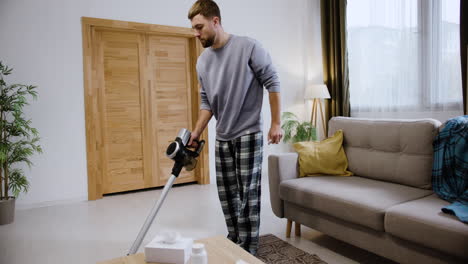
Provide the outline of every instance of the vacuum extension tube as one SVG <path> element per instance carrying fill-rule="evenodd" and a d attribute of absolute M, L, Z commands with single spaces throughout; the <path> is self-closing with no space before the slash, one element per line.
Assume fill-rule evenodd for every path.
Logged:
<path fill-rule="evenodd" d="M 186 129 L 181 129 L 177 137 L 168 147 L 165 154 L 171 159 L 175 161 L 172 171 L 172 174 L 165 186 L 159 199 L 152 209 L 130 249 L 128 255 L 132 255 L 136 253 L 142 242 L 147 232 L 154 220 L 169 191 L 184 166 L 188 172 L 192 170 L 196 167 L 197 162 L 197 158 L 202 150 L 205 143 L 204 139 L 200 141 L 196 150 L 194 151 L 189 150 L 187 146 L 189 139 L 190 141 L 191 133 Z"/>

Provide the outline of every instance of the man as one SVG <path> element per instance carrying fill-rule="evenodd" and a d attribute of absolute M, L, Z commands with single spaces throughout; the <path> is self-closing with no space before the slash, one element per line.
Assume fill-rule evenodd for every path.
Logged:
<path fill-rule="evenodd" d="M 269 55 L 258 42 L 250 38 L 232 35 L 227 33 L 223 30 L 219 8 L 213 0 L 198 0 L 191 8 L 188 15 L 195 35 L 205 49 L 198 59 L 197 64 L 197 72 L 200 86 L 201 98 L 200 114 L 188 145 L 194 146 L 213 115 L 217 119 L 216 134 L 216 172 L 218 192 L 228 231 L 228 238 L 250 252 L 255 255 L 257 251 L 260 220 L 260 207 L 261 175 L 263 153 L 263 141 L 261 112 L 263 96 L 263 86 L 268 90 L 272 117 L 271 127 L 268 134 L 269 143 L 278 144 L 282 137 L 282 133 L 280 125 L 280 88 L 277 73 L 273 66 Z"/>

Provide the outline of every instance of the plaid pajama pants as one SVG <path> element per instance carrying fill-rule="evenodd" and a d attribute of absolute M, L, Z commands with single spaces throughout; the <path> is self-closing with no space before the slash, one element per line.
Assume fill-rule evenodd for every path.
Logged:
<path fill-rule="evenodd" d="M 228 238 L 239 245 L 252 254 L 255 255 L 258 245 L 258 241 L 260 221 L 261 174 L 263 153 L 263 137 L 262 132 L 258 132 L 245 135 L 230 141 L 216 141 L 216 173 L 218 192 L 228 231 Z"/>

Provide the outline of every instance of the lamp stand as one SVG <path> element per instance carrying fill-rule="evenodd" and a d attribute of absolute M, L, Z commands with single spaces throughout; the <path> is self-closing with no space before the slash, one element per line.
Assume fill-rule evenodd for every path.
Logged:
<path fill-rule="evenodd" d="M 325 139 L 327 137 L 326 133 L 325 120 L 324 113 L 322 109 L 322 106 L 321 99 L 317 98 L 315 98 L 314 97 L 312 106 L 311 123 L 315 126 L 313 127 L 317 128 L 317 124 L 318 114 L 317 108 L 318 108 L 321 114 L 322 127 L 323 129 Z"/>

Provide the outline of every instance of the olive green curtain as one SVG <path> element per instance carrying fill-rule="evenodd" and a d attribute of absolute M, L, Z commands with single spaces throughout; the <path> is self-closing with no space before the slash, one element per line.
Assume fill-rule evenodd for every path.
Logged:
<path fill-rule="evenodd" d="M 468 1 L 464 0 L 460 0 L 460 46 L 461 62 L 462 84 L 463 94 L 464 114 L 467 115 L 468 113 L 468 103 L 467 98 L 468 94 L 467 79 L 467 63 L 468 57 L 467 59 L 468 41 Z"/>
<path fill-rule="evenodd" d="M 346 31 L 346 10 L 347 0 L 321 0 L 321 27 L 322 43 L 324 82 L 327 86 L 331 97 L 327 102 L 326 112 L 327 120 L 335 116 L 350 116 L 349 82 Z"/>

